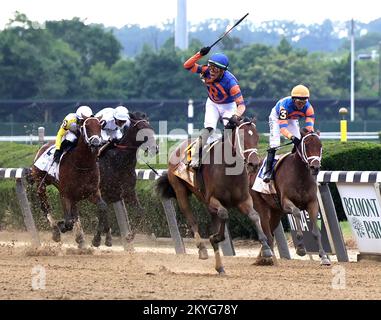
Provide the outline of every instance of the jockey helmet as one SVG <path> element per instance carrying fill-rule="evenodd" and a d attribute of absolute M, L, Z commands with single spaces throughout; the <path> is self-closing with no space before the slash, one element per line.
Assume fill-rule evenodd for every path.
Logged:
<path fill-rule="evenodd" d="M 129 112 L 127 108 L 123 106 L 119 106 L 115 108 L 114 113 L 114 118 L 118 120 L 127 121 L 129 118 Z"/>
<path fill-rule="evenodd" d="M 215 53 L 209 58 L 208 63 L 210 65 L 212 65 L 224 70 L 227 70 L 228 68 L 229 62 L 228 58 L 225 54 L 221 53 Z"/>
<path fill-rule="evenodd" d="M 303 85 L 298 85 L 294 87 L 291 92 L 291 97 L 294 98 L 303 98 L 307 99 L 310 97 L 310 93 L 308 88 Z"/>
<path fill-rule="evenodd" d="M 83 117 L 89 117 L 93 116 L 93 112 L 91 108 L 88 106 L 81 106 L 77 109 L 76 114 L 76 115 L 79 120 L 83 120 Z"/>

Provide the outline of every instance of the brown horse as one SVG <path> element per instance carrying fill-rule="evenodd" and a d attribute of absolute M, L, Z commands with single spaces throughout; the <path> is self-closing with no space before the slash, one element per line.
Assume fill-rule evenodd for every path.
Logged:
<path fill-rule="evenodd" d="M 156 143 L 154 130 L 150 124 L 148 119 L 144 113 L 136 112 L 130 114 L 131 126 L 125 129 L 123 135 L 118 144 L 103 151 L 100 156 L 99 163 L 101 178 L 100 188 L 102 196 L 108 205 L 123 199 L 129 208 L 137 210 L 142 218 L 145 214 L 145 210 L 141 205 L 136 192 L 136 188 L 137 176 L 135 170 L 137 162 L 137 153 L 140 148 L 148 155 L 152 156 L 158 154 L 158 147 Z M 93 246 L 99 246 L 101 240 L 100 235 L 101 230 L 98 230 Z M 104 219 L 108 219 L 107 215 Z"/>
<path fill-rule="evenodd" d="M 250 188 L 250 193 L 253 199 L 255 209 L 260 213 L 261 219 L 262 227 L 269 241 L 271 248 L 273 248 L 273 233 L 284 214 L 291 214 L 296 218 L 297 232 L 297 254 L 304 257 L 306 250 L 303 241 L 303 235 L 301 225 L 301 210 L 307 211 L 313 223 L 313 228 L 312 232 L 319 246 L 319 254 L 322 265 L 330 265 L 330 261 L 327 256 L 323 248 L 321 240 L 321 234 L 317 224 L 317 220 L 319 207 L 317 196 L 317 186 L 316 177 L 320 169 L 322 154 L 322 145 L 318 134 L 314 132 L 309 132 L 305 129 L 301 129 L 301 142 L 294 152 L 286 156 L 280 163 L 273 175 L 274 183 L 277 195 L 265 194 L 255 191 Z M 268 260 L 258 255 L 257 264 L 268 263 Z M 250 185 L 253 185 L 257 174 L 250 174 Z"/>
<path fill-rule="evenodd" d="M 60 232 L 65 232 L 74 229 L 75 233 L 75 239 L 78 244 L 79 248 L 83 248 L 85 244 L 77 207 L 77 203 L 81 200 L 87 199 L 97 205 L 100 212 L 100 216 L 105 213 L 107 206 L 101 197 L 99 185 L 100 181 L 100 176 L 97 161 L 97 156 L 101 141 L 101 129 L 100 118 L 92 117 L 84 118 L 83 124 L 80 128 L 80 133 L 77 145 L 62 156 L 59 168 L 59 181 L 33 165 L 31 174 L 32 176 L 32 181 L 38 185 L 37 192 L 40 202 L 41 208 L 53 231 L 53 240 L 57 242 L 61 240 Z M 46 186 L 52 184 L 58 188 L 64 213 L 64 221 L 57 222 L 53 219 L 51 210 L 46 193 Z M 35 161 L 54 143 L 52 142 L 42 146 L 36 154 Z M 111 237 L 110 227 L 108 225 L 107 231 Z"/>
<path fill-rule="evenodd" d="M 256 168 L 260 162 L 257 153 L 257 146 L 259 138 L 254 121 L 249 119 L 241 120 L 230 130 L 225 129 L 223 138 L 210 150 L 208 162 L 202 164 L 197 175 L 197 183 L 194 187 L 176 176 L 174 172 L 183 158 L 188 141 L 184 141 L 170 156 L 168 174 L 158 178 L 157 188 L 163 198 L 176 197 L 180 210 L 185 216 L 193 232 L 199 252 L 199 259 L 207 259 L 208 255 L 205 245 L 201 240 L 197 223 L 189 203 L 189 196 L 192 192 L 199 200 L 205 204 L 212 218 L 212 229 L 214 233 L 209 239 L 215 253 L 215 269 L 221 274 L 225 273 L 219 252 L 218 243 L 224 240 L 225 223 L 228 218 L 228 208 L 236 207 L 253 221 L 257 229 L 259 238 L 262 244 L 263 256 L 271 257 L 272 253 L 264 233 L 261 228 L 259 215 L 253 208 L 253 203 L 249 193 L 248 167 Z"/>

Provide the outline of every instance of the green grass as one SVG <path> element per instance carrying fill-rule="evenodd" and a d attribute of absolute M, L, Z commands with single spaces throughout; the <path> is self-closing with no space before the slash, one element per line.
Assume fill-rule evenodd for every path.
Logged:
<path fill-rule="evenodd" d="M 29 167 L 33 164 L 33 160 L 38 149 L 40 145 L 29 145 L 12 142 L 0 142 L 0 167 L 4 168 L 8 168 Z"/>

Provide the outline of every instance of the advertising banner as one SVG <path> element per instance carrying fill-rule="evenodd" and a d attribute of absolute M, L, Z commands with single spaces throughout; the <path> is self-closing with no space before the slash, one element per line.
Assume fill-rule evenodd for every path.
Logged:
<path fill-rule="evenodd" d="M 381 200 L 379 187 L 378 183 L 365 184 L 343 183 L 337 183 L 338 188 L 345 213 L 348 220 L 352 228 L 352 232 L 356 239 L 359 251 L 362 253 L 374 253 L 381 254 Z"/>

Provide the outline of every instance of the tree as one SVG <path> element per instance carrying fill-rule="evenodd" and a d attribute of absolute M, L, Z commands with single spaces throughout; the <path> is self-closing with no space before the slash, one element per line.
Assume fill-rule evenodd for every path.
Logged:
<path fill-rule="evenodd" d="M 107 31 L 99 25 L 85 25 L 85 23 L 78 18 L 74 18 L 71 20 L 51 21 L 47 21 L 46 26 L 47 30 L 52 33 L 55 38 L 61 39 L 70 45 L 71 48 L 80 54 L 84 69 L 85 74 L 87 74 L 91 68 L 91 66 L 99 62 L 104 63 L 107 67 L 111 67 L 120 57 L 120 52 L 122 47 L 111 31 Z"/>

